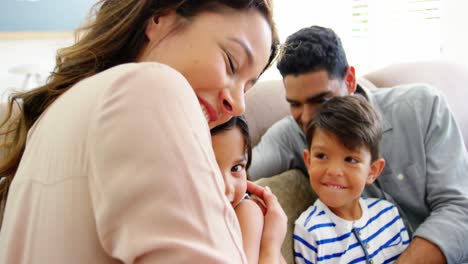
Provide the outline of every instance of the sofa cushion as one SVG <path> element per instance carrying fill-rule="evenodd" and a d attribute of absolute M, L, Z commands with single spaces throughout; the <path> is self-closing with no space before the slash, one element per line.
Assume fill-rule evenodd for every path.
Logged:
<path fill-rule="evenodd" d="M 259 82 L 251 89 L 246 94 L 246 109 L 245 116 L 248 123 L 253 145 L 255 146 L 268 128 L 277 121 L 289 114 L 289 106 L 285 99 L 285 92 L 282 80 L 272 80 L 270 81 L 263 81 Z"/>

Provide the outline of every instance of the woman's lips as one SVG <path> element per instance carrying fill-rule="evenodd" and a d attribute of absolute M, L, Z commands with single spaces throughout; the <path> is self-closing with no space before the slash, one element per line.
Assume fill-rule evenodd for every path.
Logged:
<path fill-rule="evenodd" d="M 216 121 L 218 118 L 216 111 L 209 103 L 202 99 L 203 98 L 198 97 L 199 102 L 206 119 L 207 119 L 207 123 L 208 122 Z"/>

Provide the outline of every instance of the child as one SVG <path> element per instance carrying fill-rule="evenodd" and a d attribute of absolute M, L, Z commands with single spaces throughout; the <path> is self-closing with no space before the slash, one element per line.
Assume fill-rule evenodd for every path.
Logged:
<path fill-rule="evenodd" d="M 235 210 L 241 229 L 243 241 L 243 247 L 249 263 L 258 263 L 260 245 L 263 229 L 263 221 L 264 217 L 261 208 L 253 200 L 249 200 L 246 195 L 247 185 L 247 170 L 250 164 L 251 158 L 251 141 L 246 120 L 242 117 L 233 117 L 230 121 L 211 129 L 212 143 L 217 162 L 223 176 L 225 184 L 225 193 Z"/>
<path fill-rule="evenodd" d="M 320 198 L 295 221 L 294 238 L 295 263 L 389 263 L 394 262 L 410 242 L 406 229 L 396 207 L 387 201 L 360 197 L 365 185 L 374 182 L 385 166 L 385 160 L 379 157 L 378 147 L 382 132 L 379 115 L 364 97 L 355 95 L 331 98 L 322 104 L 316 112 L 308 127 L 306 137 L 311 149 L 303 151 L 304 160 L 309 173 L 311 187 Z"/>

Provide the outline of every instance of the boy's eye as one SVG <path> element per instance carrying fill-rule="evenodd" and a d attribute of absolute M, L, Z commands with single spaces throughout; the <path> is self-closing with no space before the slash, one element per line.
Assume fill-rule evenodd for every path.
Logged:
<path fill-rule="evenodd" d="M 353 163 L 357 163 L 360 162 L 356 159 L 352 157 L 346 157 L 345 160 L 346 162 Z"/>
<path fill-rule="evenodd" d="M 326 158 L 326 154 L 322 153 L 319 153 L 315 154 L 315 157 L 318 159 L 325 159 Z"/>

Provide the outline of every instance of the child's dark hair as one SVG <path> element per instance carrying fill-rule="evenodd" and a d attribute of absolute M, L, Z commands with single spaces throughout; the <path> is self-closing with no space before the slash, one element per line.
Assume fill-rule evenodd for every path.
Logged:
<path fill-rule="evenodd" d="M 372 162 L 379 158 L 379 143 L 382 137 L 382 133 L 381 118 L 379 113 L 363 96 L 357 95 L 348 95 L 346 96 L 337 96 L 323 103 L 316 111 L 313 118 L 309 123 L 307 127 L 306 136 L 308 144 L 311 144 L 314 134 L 317 128 L 334 134 L 337 138 L 347 149 L 354 150 L 364 146 L 370 150 Z"/>
<path fill-rule="evenodd" d="M 252 154 L 252 144 L 248 126 L 247 122 L 244 116 L 234 116 L 227 122 L 223 124 L 217 126 L 211 129 L 210 132 L 212 136 L 218 133 L 220 133 L 224 131 L 230 130 L 236 127 L 240 128 L 242 134 L 245 141 L 245 146 L 247 154 L 247 157 L 246 170 L 250 167 Z"/>

